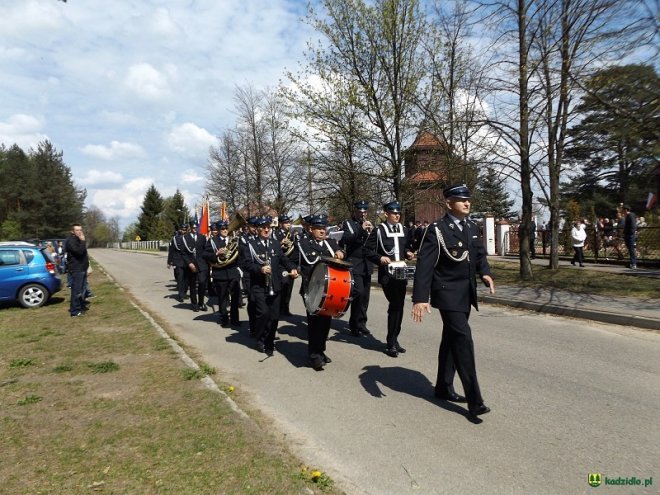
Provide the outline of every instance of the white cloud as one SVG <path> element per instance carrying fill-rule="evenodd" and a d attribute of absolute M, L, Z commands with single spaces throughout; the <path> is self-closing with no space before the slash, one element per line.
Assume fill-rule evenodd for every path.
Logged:
<path fill-rule="evenodd" d="M 170 95 L 171 91 L 167 75 L 159 71 L 151 65 L 147 63 L 139 63 L 129 67 L 124 83 L 127 88 L 138 96 L 148 100 L 157 100 Z"/>
<path fill-rule="evenodd" d="M 123 181 L 123 176 L 119 173 L 113 171 L 92 169 L 92 170 L 87 171 L 86 175 L 81 179 L 77 181 L 80 185 L 87 186 L 92 186 L 96 188 L 101 188 L 104 186 L 116 185 Z"/>
<path fill-rule="evenodd" d="M 24 114 L 14 114 L 5 122 L 0 122 L 0 142 L 8 146 L 16 144 L 25 151 L 31 148 L 36 148 L 38 143 L 47 139 L 47 135 L 40 132 L 45 123 L 42 118 Z"/>
<path fill-rule="evenodd" d="M 141 177 L 130 180 L 120 188 L 110 189 L 103 189 L 88 191 L 90 198 L 90 202 L 101 209 L 108 218 L 116 216 L 124 219 L 128 219 L 129 223 L 135 219 L 139 213 L 146 192 L 153 182 L 153 178 L 147 177 Z M 127 222 L 122 222 L 123 225 Z"/>
<path fill-rule="evenodd" d="M 97 145 L 89 144 L 81 148 L 80 151 L 86 155 L 105 160 L 109 160 L 131 158 L 137 158 L 145 156 L 145 153 L 141 146 L 131 143 L 115 141 L 112 141 L 109 147 L 104 145 Z"/>
<path fill-rule="evenodd" d="M 205 129 L 200 127 L 193 123 L 188 122 L 174 128 L 168 136 L 167 140 L 169 148 L 183 155 L 192 156 L 207 156 L 210 146 L 216 145 L 216 138 Z"/>
<path fill-rule="evenodd" d="M 156 11 L 151 20 L 151 28 L 154 33 L 158 35 L 169 36 L 171 37 L 180 35 L 181 30 L 180 26 L 174 21 L 169 10 L 165 8 L 158 8 Z"/>
<path fill-rule="evenodd" d="M 199 175 L 197 171 L 193 169 L 186 169 L 180 176 L 181 182 L 186 183 L 196 183 L 201 182 L 205 179 L 203 176 Z"/>

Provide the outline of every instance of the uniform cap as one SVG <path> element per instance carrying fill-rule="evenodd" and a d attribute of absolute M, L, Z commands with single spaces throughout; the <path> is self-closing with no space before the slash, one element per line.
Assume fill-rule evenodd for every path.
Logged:
<path fill-rule="evenodd" d="M 256 220 L 257 222 L 258 217 L 254 216 L 252 216 L 248 218 L 247 222 L 251 225 L 256 225 Z"/>
<path fill-rule="evenodd" d="M 290 218 L 287 214 L 283 214 L 278 217 L 278 223 L 291 223 L 292 221 L 291 216 Z"/>
<path fill-rule="evenodd" d="M 224 220 L 221 220 L 216 223 L 217 229 L 218 230 L 228 228 L 228 222 Z"/>
<path fill-rule="evenodd" d="M 328 216 L 324 214 L 318 214 L 320 215 L 315 215 L 311 216 L 309 223 L 313 226 L 318 226 L 327 227 L 328 223 Z"/>
<path fill-rule="evenodd" d="M 269 216 L 259 216 L 261 217 L 256 217 L 255 224 L 256 226 L 260 226 L 261 227 L 266 225 L 270 225 L 273 219 Z"/>
<path fill-rule="evenodd" d="M 363 200 L 359 200 L 354 203 L 355 210 L 356 209 L 360 211 L 367 211 L 369 206 L 367 202 Z"/>
<path fill-rule="evenodd" d="M 387 203 L 383 205 L 383 209 L 387 212 L 396 213 L 400 213 L 401 211 L 401 206 L 399 202 L 395 200 Z"/>
<path fill-rule="evenodd" d="M 304 222 L 309 224 L 313 215 L 306 215 L 303 219 Z"/>
<path fill-rule="evenodd" d="M 453 197 L 467 199 L 471 197 L 469 189 L 466 184 L 458 184 L 450 187 L 444 190 L 443 194 L 446 199 Z"/>

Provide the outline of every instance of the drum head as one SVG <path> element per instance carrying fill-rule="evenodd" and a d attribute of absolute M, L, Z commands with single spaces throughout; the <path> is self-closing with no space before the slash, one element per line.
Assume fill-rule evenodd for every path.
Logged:
<path fill-rule="evenodd" d="M 306 308 L 309 313 L 315 314 L 321 307 L 325 298 L 327 289 L 326 272 L 326 266 L 322 263 L 317 263 L 313 270 L 308 283 L 305 301 Z"/>
<path fill-rule="evenodd" d="M 349 269 L 353 267 L 352 263 L 338 259 L 330 257 L 322 257 L 321 259 L 323 262 L 335 267 L 342 269 Z"/>

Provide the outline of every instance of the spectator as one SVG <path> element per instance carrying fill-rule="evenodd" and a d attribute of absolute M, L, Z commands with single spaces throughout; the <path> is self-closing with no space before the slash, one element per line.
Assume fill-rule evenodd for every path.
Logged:
<path fill-rule="evenodd" d="M 642 227 L 646 227 L 648 226 L 646 222 L 644 217 L 639 217 L 637 221 L 637 226 L 638 228 Z"/>
<path fill-rule="evenodd" d="M 583 267 L 584 258 L 583 249 L 585 241 L 587 236 L 584 224 L 580 220 L 576 220 L 573 227 L 571 231 L 572 242 L 574 250 L 574 255 L 571 264 L 575 265 L 576 260 L 578 262 L 580 267 Z"/>
<path fill-rule="evenodd" d="M 85 294 L 87 273 L 89 266 L 89 261 L 87 251 L 86 240 L 81 224 L 72 224 L 71 235 L 66 239 L 65 248 L 67 255 L 67 270 L 71 277 L 71 286 L 70 315 L 73 317 L 79 317 L 83 315 L 86 308 L 84 301 Z"/>
<path fill-rule="evenodd" d="M 637 269 L 636 263 L 637 263 L 636 251 L 637 223 L 635 214 L 631 210 L 630 206 L 624 204 L 623 209 L 623 214 L 625 215 L 623 219 L 623 239 L 630 256 L 630 269 Z"/>

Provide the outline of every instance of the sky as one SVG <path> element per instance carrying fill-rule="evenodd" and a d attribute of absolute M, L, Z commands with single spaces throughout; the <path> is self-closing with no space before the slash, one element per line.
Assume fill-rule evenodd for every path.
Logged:
<path fill-rule="evenodd" d="M 8 147 L 15 143 L 26 151 L 47 138 L 62 153 L 65 164 L 70 167 L 75 184 L 87 191 L 86 205 L 99 207 L 108 218 L 118 216 L 122 228 L 136 220 L 146 191 L 152 182 L 164 198 L 180 190 L 191 208 L 200 202 L 204 189 L 209 147 L 217 143 L 217 137 L 235 122 L 233 95 L 236 86 L 276 87 L 286 69 L 295 70 L 302 59 L 307 40 L 314 38 L 312 30 L 300 20 L 305 14 L 305 0 L 70 0 L 0 0 L 0 142 Z"/>

